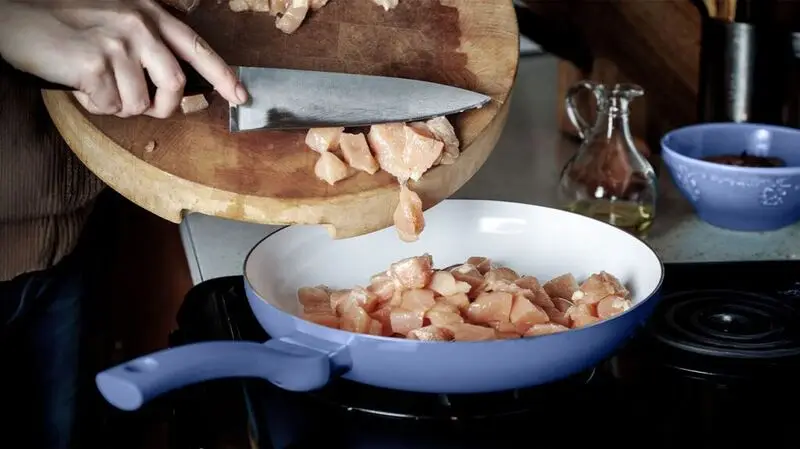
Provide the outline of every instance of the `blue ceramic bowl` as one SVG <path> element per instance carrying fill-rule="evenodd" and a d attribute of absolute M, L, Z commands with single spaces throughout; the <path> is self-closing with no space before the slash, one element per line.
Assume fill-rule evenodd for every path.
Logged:
<path fill-rule="evenodd" d="M 766 231 L 782 228 L 800 220 L 800 130 L 776 126 L 745 123 L 711 123 L 689 126 L 675 130 L 665 135 L 661 142 L 663 159 L 675 183 L 684 196 L 689 200 L 701 219 L 717 227 L 742 231 Z M 701 158 L 719 155 L 738 155 L 745 151 L 752 156 L 777 157 L 786 161 L 786 167 L 774 168 L 757 168 L 730 166 L 705 161 Z"/>

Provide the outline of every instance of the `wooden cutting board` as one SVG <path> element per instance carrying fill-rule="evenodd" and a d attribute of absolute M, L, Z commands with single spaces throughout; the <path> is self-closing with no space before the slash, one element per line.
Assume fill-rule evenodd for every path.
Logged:
<path fill-rule="evenodd" d="M 256 132 L 230 135 L 227 131 L 227 103 L 215 93 L 210 96 L 211 108 L 193 115 L 161 120 L 142 117 L 124 119 L 89 115 L 65 92 L 46 91 L 42 94 L 51 117 L 73 151 L 104 182 L 138 205 L 177 224 L 187 212 L 196 212 L 243 221 L 270 224 L 326 224 L 334 238 L 354 236 L 390 226 L 399 188 L 394 178 L 382 171 L 371 176 L 362 172 L 331 187 L 312 174 L 317 155 L 303 145 L 305 132 Z M 462 143 L 462 154 L 453 165 L 436 167 L 410 186 L 420 194 L 426 209 L 454 193 L 480 168 L 496 144 L 507 116 L 509 95 L 515 77 L 518 60 L 518 31 L 512 0 L 402 0 L 396 9 L 386 12 L 369 0 L 332 0 L 324 9 L 312 14 L 293 35 L 285 35 L 274 27 L 274 18 L 265 13 L 232 13 L 224 0 L 203 0 L 203 4 L 184 19 L 231 64 L 407 77 L 453 85 L 490 95 L 494 101 L 484 108 L 451 117 Z M 151 152 L 145 149 L 151 140 L 156 146 Z"/>

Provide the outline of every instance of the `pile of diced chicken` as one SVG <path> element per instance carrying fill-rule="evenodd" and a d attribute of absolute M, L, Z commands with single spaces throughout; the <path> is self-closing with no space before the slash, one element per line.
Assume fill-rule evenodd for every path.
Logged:
<path fill-rule="evenodd" d="M 229 8 L 235 12 L 267 12 L 274 17 L 276 17 L 276 27 L 285 33 L 290 34 L 297 30 L 305 19 L 309 11 L 317 11 L 326 5 L 329 0 L 229 0 Z M 372 0 L 372 2 L 383 8 L 387 11 L 394 8 L 398 5 L 398 0 Z"/>
<path fill-rule="evenodd" d="M 448 165 L 454 163 L 460 152 L 460 144 L 453 127 L 446 117 L 437 117 L 424 122 L 378 124 L 371 126 L 367 135 L 346 133 L 344 128 L 310 128 L 305 140 L 306 145 L 320 155 L 315 165 L 315 175 L 332 186 L 360 171 L 373 174 L 382 169 L 397 178 L 400 184 L 399 202 L 393 217 L 395 227 L 401 239 L 408 242 L 417 240 L 425 225 L 422 209 L 422 202 L 418 195 L 408 187 L 408 180 L 418 181 L 427 170 L 436 165 Z"/>
<path fill-rule="evenodd" d="M 332 290 L 326 286 L 299 288 L 298 295 L 303 318 L 321 325 L 357 333 L 432 341 L 474 341 L 528 337 L 550 334 L 589 325 L 622 313 L 631 307 L 631 294 L 614 275 L 603 272 L 593 274 L 579 285 L 572 274 L 567 273 L 542 284 L 533 276 L 521 276 L 510 268 L 494 266 L 487 257 L 471 257 L 463 264 L 444 270 L 434 270 L 432 256 L 427 254 L 395 262 L 386 272 L 374 275 L 366 288 L 358 286 L 348 290 Z"/>

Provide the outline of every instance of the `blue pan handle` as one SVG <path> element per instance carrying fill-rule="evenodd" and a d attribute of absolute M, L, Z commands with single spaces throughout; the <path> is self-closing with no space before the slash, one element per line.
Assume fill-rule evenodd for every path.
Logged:
<path fill-rule="evenodd" d="M 136 410 L 149 400 L 166 392 L 192 384 L 210 380 L 234 377 L 262 378 L 290 391 L 310 391 L 324 386 L 329 380 L 331 372 L 331 362 L 327 353 L 279 340 L 270 340 L 265 343 L 220 341 L 196 343 L 164 350 L 140 357 L 99 373 L 96 377 L 96 384 L 103 397 L 114 406 L 123 410 Z"/>

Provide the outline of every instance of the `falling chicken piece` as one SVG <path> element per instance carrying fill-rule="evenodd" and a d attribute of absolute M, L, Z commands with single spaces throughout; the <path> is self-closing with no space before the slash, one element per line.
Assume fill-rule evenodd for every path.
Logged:
<path fill-rule="evenodd" d="M 306 135 L 305 143 L 308 147 L 317 152 L 322 153 L 339 149 L 341 136 L 343 135 L 344 128 L 334 128 L 310 128 Z"/>
<path fill-rule="evenodd" d="M 335 185 L 335 183 L 347 178 L 352 174 L 347 165 L 338 158 L 335 154 L 328 152 L 323 152 L 316 163 L 314 169 L 315 174 L 317 178 L 326 182 L 330 185 Z"/>
<path fill-rule="evenodd" d="M 394 8 L 398 5 L 398 0 L 372 0 L 373 2 L 374 3 L 381 7 L 386 11 L 388 11 Z"/>
<path fill-rule="evenodd" d="M 434 325 L 431 325 L 410 331 L 407 336 L 409 339 L 427 341 L 449 341 L 453 339 L 454 333 L 450 330 L 446 328 Z"/>
<path fill-rule="evenodd" d="M 290 34 L 297 30 L 307 15 L 309 8 L 309 0 L 287 0 L 285 12 L 276 19 L 276 27 L 285 33 Z"/>
<path fill-rule="evenodd" d="M 190 114 L 198 112 L 206 109 L 210 106 L 203 94 L 199 94 L 197 95 L 186 96 L 181 99 L 180 106 L 181 110 L 183 114 Z"/>
<path fill-rule="evenodd" d="M 422 202 L 419 196 L 407 187 L 403 182 L 400 187 L 399 200 L 398 204 L 393 215 L 393 219 L 394 225 L 400 239 L 406 242 L 412 242 L 416 241 L 423 230 L 425 225 L 424 216 L 422 209 Z"/>
<path fill-rule="evenodd" d="M 150 153 L 154 151 L 156 147 L 156 142 L 152 140 L 150 141 L 148 141 L 144 148 L 145 153 Z"/>
<path fill-rule="evenodd" d="M 318 10 L 325 6 L 328 2 L 330 0 L 310 0 L 309 5 L 310 9 L 314 11 Z"/>
<path fill-rule="evenodd" d="M 423 288 L 427 286 L 431 280 L 433 275 L 433 261 L 430 255 L 426 254 L 422 256 L 406 258 L 391 265 L 388 271 L 389 275 L 404 289 L 410 289 Z"/>
<path fill-rule="evenodd" d="M 368 134 L 367 139 L 379 165 L 385 171 L 398 178 L 401 183 L 410 179 L 416 181 L 432 166 L 441 152 L 444 144 L 431 136 L 424 135 L 414 128 L 401 123 L 390 123 L 386 124 L 372 125 Z"/>
<path fill-rule="evenodd" d="M 584 296 L 574 302 L 554 294 L 569 294 L 578 283 L 571 274 L 561 275 L 541 285 L 536 277 L 521 275 L 511 268 L 491 267 L 488 258 L 471 257 L 466 264 L 452 266 L 445 270 L 434 270 L 432 257 L 428 254 L 395 261 L 386 271 L 372 276 L 366 288 L 359 286 L 343 290 L 332 289 L 324 285 L 299 288 L 297 296 L 301 307 L 299 316 L 309 321 L 333 328 L 370 335 L 438 342 L 455 341 L 472 341 L 525 338 L 565 331 L 590 325 L 623 313 L 633 306 L 629 291 L 612 275 L 602 272 L 591 275 L 572 296 Z M 587 296 L 607 293 L 616 292 L 597 301 L 586 301 Z M 484 268 L 483 276 L 475 266 Z M 550 297 L 544 285 L 555 295 Z"/>
<path fill-rule="evenodd" d="M 620 296 L 612 295 L 613 296 L 608 296 L 600 301 L 597 305 L 597 316 L 601 319 L 607 319 L 622 313 L 630 308 L 632 305 L 631 301 Z"/>
<path fill-rule="evenodd" d="M 340 133 L 338 140 L 344 159 L 352 168 L 363 171 L 369 174 L 375 174 L 380 168 L 377 162 L 372 155 L 371 151 L 363 134 Z M 311 129 L 306 141 L 307 145 L 311 146 L 308 142 L 308 138 L 311 134 Z M 329 129 L 341 129 L 339 128 L 326 128 Z"/>

